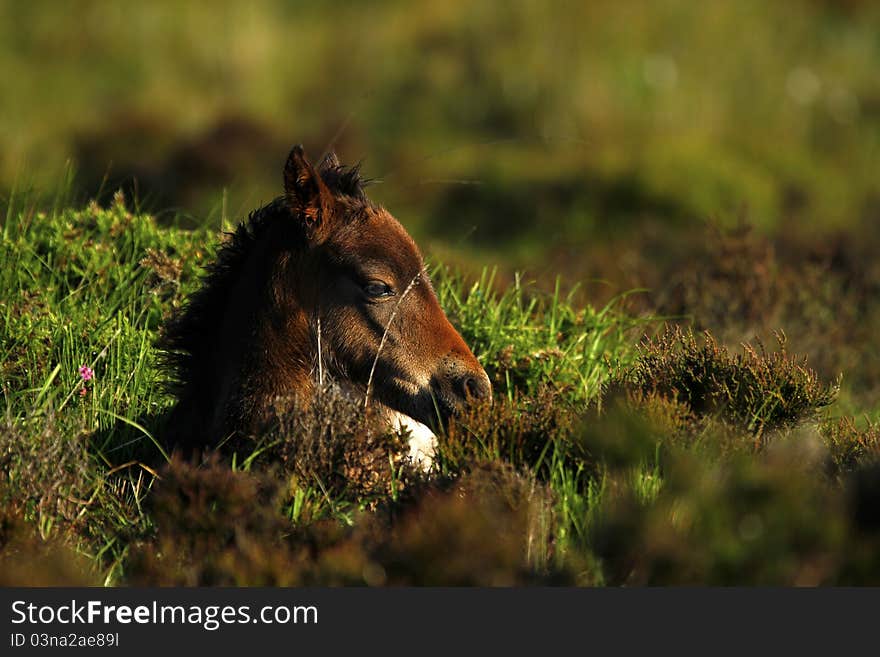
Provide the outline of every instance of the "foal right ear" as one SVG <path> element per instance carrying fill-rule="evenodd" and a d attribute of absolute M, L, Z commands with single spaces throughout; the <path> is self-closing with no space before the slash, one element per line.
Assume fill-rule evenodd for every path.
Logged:
<path fill-rule="evenodd" d="M 285 201 L 296 219 L 301 222 L 308 241 L 315 243 L 322 241 L 332 212 L 333 202 L 332 194 L 324 182 L 320 174 L 312 167 L 305 154 L 303 147 L 300 143 L 294 147 L 289 155 L 284 171 Z"/>
<path fill-rule="evenodd" d="M 330 150 L 325 156 L 319 165 L 319 171 L 328 171 L 340 168 L 340 162 L 334 150 Z"/>

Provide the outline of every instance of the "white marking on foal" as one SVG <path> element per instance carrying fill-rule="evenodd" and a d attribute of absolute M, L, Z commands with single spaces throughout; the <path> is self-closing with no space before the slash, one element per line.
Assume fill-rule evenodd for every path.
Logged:
<path fill-rule="evenodd" d="M 408 443 L 410 448 L 409 457 L 413 464 L 425 472 L 431 469 L 436 451 L 437 441 L 436 435 L 425 425 L 404 414 L 394 411 L 390 419 L 391 426 L 396 431 L 408 433 L 409 437 Z"/>

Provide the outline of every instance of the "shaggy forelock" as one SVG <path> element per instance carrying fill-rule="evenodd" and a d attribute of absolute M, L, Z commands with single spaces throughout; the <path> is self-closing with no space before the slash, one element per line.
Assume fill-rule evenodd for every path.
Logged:
<path fill-rule="evenodd" d="M 366 201 L 367 199 L 364 189 L 371 181 L 361 178 L 360 163 L 352 166 L 335 164 L 325 160 L 321 166 L 319 172 L 324 182 L 333 194 L 343 196 L 347 196 L 360 201 Z"/>

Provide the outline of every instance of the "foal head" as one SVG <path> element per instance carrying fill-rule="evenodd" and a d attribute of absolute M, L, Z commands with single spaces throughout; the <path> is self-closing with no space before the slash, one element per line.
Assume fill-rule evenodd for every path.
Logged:
<path fill-rule="evenodd" d="M 488 398 L 492 393 L 487 375 L 441 309 L 414 241 L 391 214 L 367 200 L 355 169 L 342 167 L 332 155 L 313 168 L 300 146 L 292 150 L 284 170 L 284 195 L 250 215 L 221 249 L 202 288 L 191 297 L 184 312 L 167 326 L 165 344 L 177 374 L 178 401 L 166 437 L 171 444 L 215 444 L 229 436 L 257 433 L 270 417 L 279 397 L 307 403 L 318 382 L 331 379 L 380 408 L 399 423 L 406 423 L 405 415 L 427 426 L 446 419 L 472 399 Z"/>
<path fill-rule="evenodd" d="M 312 316 L 316 350 L 320 353 L 317 376 L 328 374 L 360 386 L 367 400 L 372 399 L 395 411 L 428 425 L 447 418 L 470 400 L 488 398 L 491 394 L 490 382 L 482 367 L 441 309 L 416 244 L 401 225 L 388 211 L 369 202 L 357 178 L 357 170 L 341 167 L 333 154 L 314 169 L 298 145 L 290 154 L 284 172 L 285 204 L 304 241 L 296 266 L 286 271 L 296 279 L 283 281 L 280 287 L 299 297 Z"/>

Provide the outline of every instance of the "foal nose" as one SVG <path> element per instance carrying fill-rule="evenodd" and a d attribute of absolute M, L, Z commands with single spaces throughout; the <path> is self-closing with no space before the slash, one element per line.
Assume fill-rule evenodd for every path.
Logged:
<path fill-rule="evenodd" d="M 464 398 L 469 398 L 476 401 L 491 399 L 492 392 L 490 380 L 484 371 L 479 373 L 467 373 L 458 380 L 459 394 Z"/>

